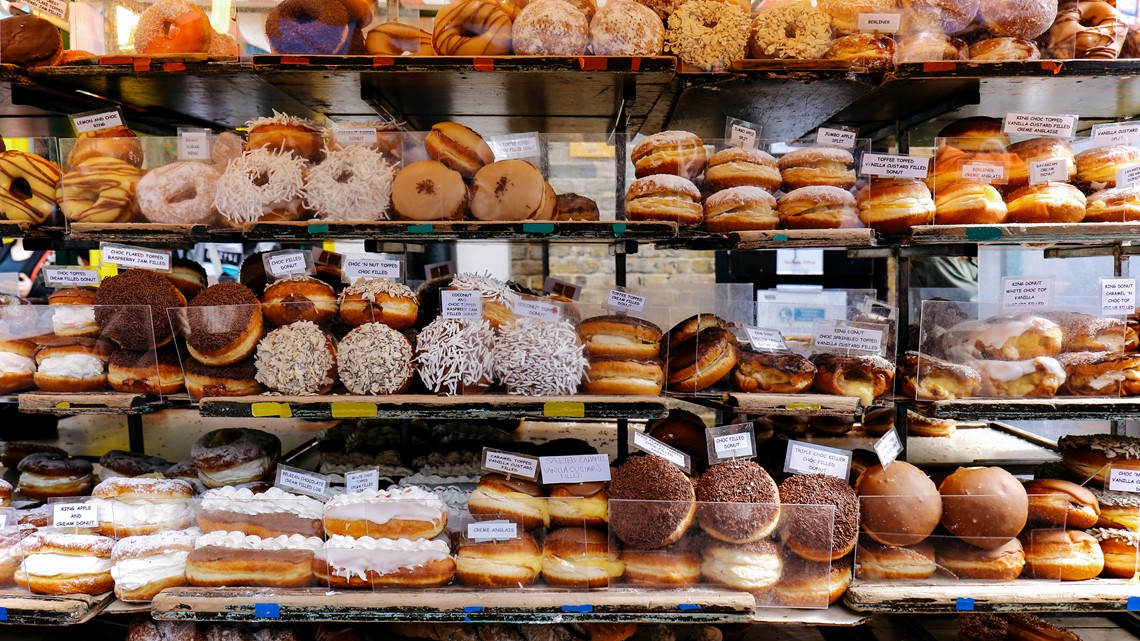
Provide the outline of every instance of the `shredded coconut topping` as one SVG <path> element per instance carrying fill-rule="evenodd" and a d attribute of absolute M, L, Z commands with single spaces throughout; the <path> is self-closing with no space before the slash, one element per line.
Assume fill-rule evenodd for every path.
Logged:
<path fill-rule="evenodd" d="M 323 161 L 308 171 L 304 191 L 304 202 L 306 207 L 312 210 L 317 218 L 329 220 L 378 220 L 384 217 L 390 205 L 393 180 L 395 176 L 394 166 L 386 163 L 382 154 L 364 146 L 351 146 L 339 151 L 327 151 Z"/>
<path fill-rule="evenodd" d="M 290 153 L 273 152 L 265 148 L 258 148 L 230 161 L 217 181 L 214 199 L 214 206 L 222 216 L 237 222 L 254 222 L 277 206 L 284 206 L 303 194 L 305 161 Z"/>
<path fill-rule="evenodd" d="M 283 113 L 273 110 L 273 115 L 269 117 L 263 117 L 247 121 L 246 126 L 249 131 L 259 127 L 271 125 L 279 125 L 303 127 L 315 132 L 323 131 L 323 128 L 314 121 Z"/>
<path fill-rule="evenodd" d="M 302 321 L 281 327 L 269 333 L 258 345 L 255 359 L 257 371 L 255 379 L 272 390 L 285 394 L 302 395 L 316 395 L 335 381 L 335 368 L 334 351 L 328 348 L 329 339 L 319 327 L 310 321 Z"/>
<path fill-rule="evenodd" d="M 1087 530 L 1087 533 L 1095 538 L 1099 541 L 1105 541 L 1111 539 L 1117 539 L 1131 546 L 1140 547 L 1140 532 L 1122 529 L 1102 528 L 1094 528 Z"/>
<path fill-rule="evenodd" d="M 415 299 L 415 293 L 405 285 L 391 280 L 379 278 L 360 278 L 343 289 L 340 295 L 338 304 L 343 304 L 345 297 L 350 295 L 363 294 L 364 301 L 375 302 L 377 294 L 383 293 L 395 298 L 406 297 Z"/>
<path fill-rule="evenodd" d="M 582 378 L 587 361 L 583 354 L 584 346 L 572 324 L 566 320 L 555 323 L 523 316 L 502 328 L 492 351 L 495 375 L 506 385 L 508 393 L 528 396 L 567 395 L 575 393 Z"/>
<path fill-rule="evenodd" d="M 1089 489 L 1094 495 L 1101 505 L 1113 507 L 1140 507 L 1140 494 L 1129 492 L 1104 490 L 1090 487 Z"/>
<path fill-rule="evenodd" d="M 708 70 L 728 68 L 732 61 L 746 58 L 750 21 L 749 15 L 739 5 L 712 0 L 692 0 L 683 4 L 669 16 L 664 49 L 674 53 L 685 62 Z"/>
<path fill-rule="evenodd" d="M 453 319 L 440 317 L 433 321 L 420 332 L 416 339 L 416 363 L 421 379 L 428 389 L 436 393 L 444 391 L 449 395 L 456 395 L 459 385 L 470 386 L 481 383 L 490 384 L 493 380 L 494 372 L 492 355 L 495 339 L 493 330 L 486 319 Z"/>
<path fill-rule="evenodd" d="M 454 276 L 451 282 L 451 287 L 466 290 L 481 290 L 481 299 L 499 302 L 510 300 L 510 290 L 506 283 L 490 276 L 489 274 L 463 273 Z"/>
<path fill-rule="evenodd" d="M 348 390 L 355 394 L 392 394 L 402 389 L 410 379 L 414 370 L 412 365 L 413 353 L 411 344 L 404 335 L 382 323 L 372 322 L 360 326 L 353 330 L 341 341 L 337 351 L 337 362 L 340 378 Z"/>

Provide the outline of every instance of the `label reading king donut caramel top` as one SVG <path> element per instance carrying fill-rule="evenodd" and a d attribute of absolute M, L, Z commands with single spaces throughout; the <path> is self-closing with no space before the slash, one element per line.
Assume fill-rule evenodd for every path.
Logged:
<path fill-rule="evenodd" d="M 1136 279 L 1128 278 L 1101 278 L 1099 282 L 1101 290 L 1100 297 L 1101 314 L 1106 316 L 1131 315 L 1136 311 Z"/>

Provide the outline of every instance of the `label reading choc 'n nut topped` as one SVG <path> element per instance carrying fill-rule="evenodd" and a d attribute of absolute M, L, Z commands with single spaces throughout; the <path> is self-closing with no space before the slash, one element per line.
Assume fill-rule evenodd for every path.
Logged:
<path fill-rule="evenodd" d="M 347 282 L 360 278 L 381 278 L 391 280 L 401 280 L 403 272 L 403 263 L 398 259 L 391 259 L 363 256 L 350 256 L 343 259 L 342 272 Z"/>

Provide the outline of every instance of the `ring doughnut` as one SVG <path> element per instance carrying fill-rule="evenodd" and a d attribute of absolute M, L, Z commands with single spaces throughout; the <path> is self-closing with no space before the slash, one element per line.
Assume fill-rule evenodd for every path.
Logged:
<path fill-rule="evenodd" d="M 1064 2 L 1057 12 L 1055 22 L 1043 38 L 1043 48 L 1049 57 L 1063 59 L 1077 58 L 1082 59 L 1115 59 L 1119 57 L 1128 35 L 1128 26 L 1117 9 L 1111 3 L 1100 1 Z"/>
<path fill-rule="evenodd" d="M 220 175 L 219 171 L 212 165 L 198 162 L 177 162 L 151 170 L 138 182 L 137 189 L 138 206 L 143 217 L 154 223 L 195 224 L 211 224 L 216 218 L 214 203 L 215 185 Z"/>
<path fill-rule="evenodd" d="M 349 53 L 352 35 L 358 25 L 350 20 L 349 11 L 344 4 L 335 0 L 283 0 L 266 15 L 265 32 L 273 52 L 277 54 L 309 54 L 342 55 Z"/>
<path fill-rule="evenodd" d="M 0 154 L 0 212 L 6 220 L 27 220 L 37 224 L 42 223 L 54 212 L 56 205 L 56 188 L 62 172 L 55 163 L 34 154 L 17 151 L 6 151 Z"/>
<path fill-rule="evenodd" d="M 435 19 L 432 37 L 432 46 L 438 55 L 453 56 L 502 55 L 511 53 L 511 41 L 512 22 L 508 15 L 499 5 L 481 0 L 466 0 L 459 3 L 446 6 L 439 11 Z"/>
<path fill-rule="evenodd" d="M 143 174 L 137 167 L 124 161 L 108 157 L 93 157 L 75 166 L 61 178 L 56 193 L 56 198 L 65 217 L 72 222 L 110 223 L 127 221 L 131 218 L 136 206 L 135 197 L 137 186 Z"/>
<path fill-rule="evenodd" d="M 369 55 L 392 56 L 412 55 L 417 56 L 431 56 L 435 55 L 432 43 L 432 35 L 414 26 L 396 22 L 390 22 L 379 25 L 368 31 L 366 35 L 365 45 Z"/>
<path fill-rule="evenodd" d="M 683 4 L 668 17 L 665 39 L 665 50 L 672 53 L 686 63 L 709 71 L 729 68 L 733 61 L 747 57 L 751 17 L 740 5 L 712 0 L 691 0 Z"/>
<path fill-rule="evenodd" d="M 140 15 L 134 36 L 135 50 L 141 54 L 178 54 L 206 52 L 210 45 L 213 32 L 208 15 L 202 9 L 186 0 L 160 0 L 146 8 Z"/>
<path fill-rule="evenodd" d="M 823 56 L 832 41 L 829 15 L 808 3 L 791 3 L 760 12 L 752 22 L 749 49 L 751 57 L 760 59 L 789 58 L 816 59 Z"/>
<path fill-rule="evenodd" d="M 214 205 L 220 215 L 233 225 L 256 221 L 268 215 L 274 215 L 283 220 L 293 220 L 300 216 L 304 179 L 305 160 L 289 152 L 275 152 L 265 148 L 257 148 L 230 162 L 216 183 Z"/>

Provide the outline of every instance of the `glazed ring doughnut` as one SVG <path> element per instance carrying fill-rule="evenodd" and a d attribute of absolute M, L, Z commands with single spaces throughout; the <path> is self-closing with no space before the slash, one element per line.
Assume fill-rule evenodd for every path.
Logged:
<path fill-rule="evenodd" d="M 202 9 L 186 0 L 160 0 L 143 11 L 139 18 L 134 37 L 135 49 L 139 54 L 178 54 L 206 52 L 210 45 L 213 32 L 208 15 Z"/>
<path fill-rule="evenodd" d="M 380 25 L 368 31 L 365 43 L 368 53 L 372 55 L 389 56 L 401 56 L 407 54 L 415 56 L 431 56 L 435 55 L 432 42 L 432 35 L 411 25 L 394 22 L 388 22 Z"/>
<path fill-rule="evenodd" d="M 144 218 L 151 222 L 181 224 L 209 224 L 215 220 L 216 212 L 213 205 L 216 183 L 221 173 L 211 164 L 192 162 L 177 162 L 151 170 L 138 182 L 137 189 L 138 206 Z"/>
<path fill-rule="evenodd" d="M 1063 59 L 1073 58 L 1082 59 L 1117 59 L 1128 37 L 1128 27 L 1117 8 L 1108 2 L 1098 1 L 1086 2 L 1062 3 L 1053 25 L 1045 36 L 1044 48 L 1051 57 Z"/>
<path fill-rule="evenodd" d="M 36 224 L 41 223 L 53 213 L 56 205 L 56 187 L 62 173 L 55 163 L 34 154 L 17 151 L 6 151 L 0 154 L 0 213 L 5 219 L 19 221 L 26 220 Z"/>
<path fill-rule="evenodd" d="M 511 53 L 511 36 L 512 22 L 508 15 L 499 5 L 481 0 L 466 0 L 457 4 L 448 5 L 441 9 L 435 19 L 432 41 L 433 48 L 438 55 L 463 56 L 502 55 Z"/>
<path fill-rule="evenodd" d="M 55 196 L 65 217 L 72 222 L 88 222 L 99 223 L 122 222 L 130 219 L 134 209 L 137 184 L 142 176 L 142 171 L 127 162 L 107 157 L 95 157 L 81 163 L 62 176 Z"/>

